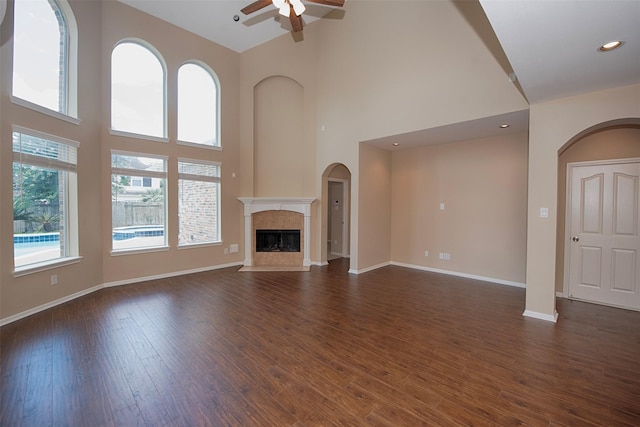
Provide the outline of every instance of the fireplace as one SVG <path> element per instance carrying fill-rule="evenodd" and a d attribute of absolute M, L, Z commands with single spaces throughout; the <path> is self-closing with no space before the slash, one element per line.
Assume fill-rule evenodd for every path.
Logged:
<path fill-rule="evenodd" d="M 255 239 L 256 244 L 255 247 L 256 252 L 300 252 L 300 230 L 281 230 L 260 229 L 256 230 Z"/>
<path fill-rule="evenodd" d="M 310 227 L 311 203 L 316 199 L 306 198 L 238 198 L 244 205 L 245 227 L 245 255 L 244 266 L 240 271 L 250 271 L 275 269 L 279 270 L 308 271 L 311 264 L 310 255 Z"/>

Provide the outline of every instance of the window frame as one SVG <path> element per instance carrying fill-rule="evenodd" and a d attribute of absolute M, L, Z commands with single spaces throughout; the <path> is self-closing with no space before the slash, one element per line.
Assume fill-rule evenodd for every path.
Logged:
<path fill-rule="evenodd" d="M 78 29 L 76 20 L 72 8 L 66 0 L 48 0 L 50 5 L 58 23 L 63 20 L 65 33 L 63 40 L 63 44 L 59 58 L 63 55 L 62 68 L 63 77 L 58 82 L 62 82 L 64 89 L 61 94 L 59 85 L 58 87 L 59 105 L 61 100 L 64 106 L 63 111 L 58 110 L 54 110 L 42 105 L 26 99 L 14 94 L 13 85 L 13 78 L 11 81 L 10 99 L 12 103 L 71 123 L 77 125 L 81 122 L 78 117 Z M 14 10 L 13 21 L 15 27 L 15 8 Z M 13 43 L 11 48 L 15 51 L 15 43 Z M 59 12 L 60 18 L 56 15 L 56 11 Z M 15 68 L 12 68 L 12 76 L 14 72 Z"/>
<path fill-rule="evenodd" d="M 167 103 L 168 77 L 167 64 L 159 50 L 145 40 L 137 38 L 126 38 L 117 42 L 111 50 L 109 66 L 109 126 L 108 131 L 110 135 L 147 140 L 166 143 L 169 143 L 168 130 L 168 108 Z M 158 61 L 162 70 L 162 122 L 162 136 L 153 135 L 117 129 L 113 127 L 113 54 L 117 47 L 124 44 L 135 44 L 149 51 Z"/>
<path fill-rule="evenodd" d="M 163 205 L 163 218 L 164 216 L 163 231 L 164 242 L 162 245 L 127 248 L 113 248 L 113 215 L 111 215 L 111 248 L 110 252 L 111 256 L 128 255 L 139 253 L 144 253 L 166 251 L 170 249 L 169 240 L 168 199 L 169 188 L 168 169 L 168 156 L 156 154 L 119 150 L 113 148 L 110 152 L 110 182 L 114 175 L 136 177 L 145 177 L 158 178 L 164 180 L 164 189 L 163 194 L 164 198 Z M 113 168 L 113 155 L 121 155 L 125 156 L 150 158 L 162 160 L 164 165 L 164 171 L 160 172 L 118 167 Z M 113 198 L 110 205 L 113 206 Z M 138 187 L 142 189 L 146 187 Z"/>
<path fill-rule="evenodd" d="M 195 147 L 209 150 L 222 151 L 221 131 L 221 86 L 217 75 L 213 69 L 207 64 L 201 61 L 196 60 L 193 60 L 182 63 L 177 71 L 176 86 L 177 99 L 176 110 L 176 143 L 179 145 Z M 179 122 L 180 118 L 179 106 L 180 90 L 179 82 L 180 70 L 186 65 L 195 65 L 200 67 L 209 74 L 213 81 L 216 91 L 216 118 L 215 116 L 216 127 L 215 136 L 217 144 L 215 145 L 210 145 L 188 141 L 180 140 L 178 137 Z"/>
<path fill-rule="evenodd" d="M 21 157 L 22 151 L 17 152 L 12 148 L 12 167 L 16 162 L 45 169 L 54 169 L 60 172 L 65 172 L 64 189 L 64 224 L 65 254 L 56 258 L 19 266 L 15 266 L 15 251 L 13 258 L 13 276 L 16 277 L 80 262 L 78 225 L 79 220 L 78 211 L 78 193 L 77 160 L 80 143 L 76 141 L 38 131 L 17 125 L 12 125 L 12 139 L 14 133 L 26 135 L 69 147 L 74 149 L 76 160 L 74 164 L 54 159 L 49 159 L 45 156 L 29 155 L 25 156 L 26 162 Z"/>
<path fill-rule="evenodd" d="M 213 246 L 222 244 L 221 213 L 221 195 L 222 187 L 221 183 L 222 169 L 222 164 L 221 162 L 198 159 L 178 157 L 178 187 L 179 189 L 181 180 L 207 182 L 212 182 L 217 184 L 216 199 L 216 222 L 215 226 L 217 231 L 217 239 L 212 241 L 191 243 L 180 243 L 179 233 L 181 228 L 180 223 L 180 200 L 179 196 L 177 201 L 178 213 L 178 249 L 190 248 L 204 246 Z M 218 168 L 218 174 L 215 178 L 204 175 L 196 175 L 185 173 L 180 173 L 180 162 L 214 166 Z"/>

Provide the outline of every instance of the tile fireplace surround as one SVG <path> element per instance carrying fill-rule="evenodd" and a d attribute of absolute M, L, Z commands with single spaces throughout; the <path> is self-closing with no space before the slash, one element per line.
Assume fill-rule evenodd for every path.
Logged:
<path fill-rule="evenodd" d="M 245 239 L 244 243 L 245 253 L 244 265 L 239 271 L 267 271 L 271 270 L 284 271 L 288 270 L 295 271 L 308 271 L 311 265 L 310 254 L 310 227 L 311 205 L 315 200 L 314 198 L 280 198 L 262 197 L 252 198 L 244 197 L 238 199 L 244 204 L 244 225 Z M 253 222 L 254 214 L 261 213 L 260 220 L 269 222 L 268 215 L 273 212 L 273 221 L 295 221 L 295 216 L 285 215 L 290 212 L 302 214 L 301 233 L 303 241 L 301 250 L 302 254 L 282 253 L 271 253 L 257 262 L 255 250 L 255 228 Z M 278 260 L 278 256 L 283 257 Z"/>

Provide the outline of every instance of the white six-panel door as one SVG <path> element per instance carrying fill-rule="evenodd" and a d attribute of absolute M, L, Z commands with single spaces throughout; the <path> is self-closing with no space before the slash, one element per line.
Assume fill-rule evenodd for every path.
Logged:
<path fill-rule="evenodd" d="M 565 259 L 569 262 L 568 294 L 570 298 L 578 299 L 633 309 L 640 310 L 640 287 L 638 269 L 640 265 L 640 224 L 639 220 L 640 200 L 640 161 L 636 158 L 634 161 L 593 165 L 570 164 L 567 214 L 569 235 L 568 254 Z"/>

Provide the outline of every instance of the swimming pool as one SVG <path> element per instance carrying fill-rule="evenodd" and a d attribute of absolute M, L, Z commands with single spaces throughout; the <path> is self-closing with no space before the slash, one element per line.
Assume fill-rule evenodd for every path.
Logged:
<path fill-rule="evenodd" d="M 60 241 L 55 241 L 33 242 L 22 242 L 14 243 L 14 257 L 19 257 L 34 254 L 34 253 L 48 251 L 52 249 L 60 248 Z"/>

